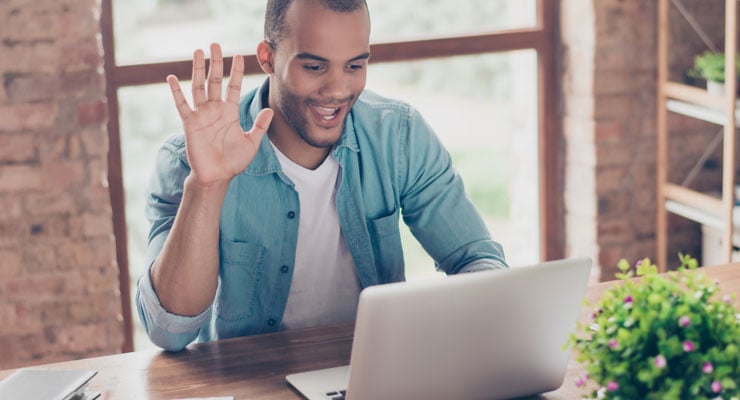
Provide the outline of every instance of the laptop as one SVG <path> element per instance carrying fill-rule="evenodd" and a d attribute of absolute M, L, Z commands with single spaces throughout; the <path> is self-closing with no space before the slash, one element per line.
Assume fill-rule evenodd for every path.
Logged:
<path fill-rule="evenodd" d="M 98 398 L 101 394 L 87 389 L 88 382 L 96 375 L 98 371 L 82 370 L 22 368 L 17 370 L 0 382 L 0 399 L 47 400 L 93 400 Z"/>
<path fill-rule="evenodd" d="M 592 264 L 590 259 L 580 258 L 541 263 L 537 265 L 448 276 L 438 279 L 429 279 L 368 287 L 361 292 L 359 303 L 349 366 L 293 374 L 285 377 L 290 384 L 309 400 L 346 399 L 352 400 L 403 399 L 501 399 L 538 394 L 558 388 L 564 379 L 570 352 L 563 348 L 580 314 Z"/>

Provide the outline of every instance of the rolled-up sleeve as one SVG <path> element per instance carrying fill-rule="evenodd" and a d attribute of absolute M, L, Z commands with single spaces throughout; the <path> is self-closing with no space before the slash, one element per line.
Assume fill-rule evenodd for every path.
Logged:
<path fill-rule="evenodd" d="M 183 184 L 190 171 L 184 152 L 184 140 L 180 135 L 168 138 L 158 152 L 155 169 L 149 182 L 147 202 L 145 211 L 147 219 L 151 222 L 145 262 L 148 267 L 137 283 L 136 302 L 138 313 L 147 334 L 152 342 L 166 350 L 173 351 L 180 351 L 197 337 L 201 327 L 209 322 L 211 314 L 211 307 L 196 316 L 183 316 L 168 312 L 161 304 L 153 287 L 150 275 L 151 266 L 160 254 L 171 228 L 181 200 Z"/>
<path fill-rule="evenodd" d="M 149 273 L 145 273 L 138 281 L 136 299 L 139 316 L 151 341 L 158 346 L 169 351 L 180 351 L 198 336 L 201 326 L 207 323 L 210 319 L 212 306 L 196 316 L 183 316 L 168 312 L 160 303 L 152 285 Z"/>

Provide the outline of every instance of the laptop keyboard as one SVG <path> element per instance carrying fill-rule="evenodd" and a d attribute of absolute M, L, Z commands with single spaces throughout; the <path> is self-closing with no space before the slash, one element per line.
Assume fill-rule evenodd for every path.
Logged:
<path fill-rule="evenodd" d="M 346 390 L 341 390 L 339 391 L 332 391 L 328 392 L 325 394 L 327 399 L 332 400 L 345 400 L 346 394 Z"/>

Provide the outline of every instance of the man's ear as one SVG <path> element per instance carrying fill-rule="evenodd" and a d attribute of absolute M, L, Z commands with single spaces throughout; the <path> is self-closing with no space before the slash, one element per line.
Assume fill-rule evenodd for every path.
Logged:
<path fill-rule="evenodd" d="M 272 61 L 273 49 L 271 45 L 267 40 L 263 40 L 258 44 L 256 56 L 263 72 L 270 74 L 274 73 L 274 69 Z"/>

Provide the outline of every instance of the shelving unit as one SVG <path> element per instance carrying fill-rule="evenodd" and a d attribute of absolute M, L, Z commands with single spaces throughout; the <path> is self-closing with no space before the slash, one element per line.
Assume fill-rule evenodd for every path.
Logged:
<path fill-rule="evenodd" d="M 700 88 L 669 81 L 668 61 L 669 39 L 669 14 L 670 0 L 659 0 L 658 55 L 657 160 L 656 158 L 658 207 L 657 226 L 657 264 L 661 270 L 665 270 L 667 258 L 668 229 L 667 222 L 669 213 L 677 214 L 720 231 L 722 245 L 720 261 L 730 263 L 733 246 L 733 231 L 736 225 L 740 226 L 740 212 L 734 212 L 735 150 L 735 133 L 740 121 L 740 110 L 737 106 L 736 99 L 737 78 L 735 73 L 725 73 L 725 94 L 721 96 L 713 95 Z M 668 181 L 667 173 L 669 166 L 668 142 L 670 134 L 667 121 L 669 111 L 723 126 L 722 144 L 723 150 L 722 189 L 720 197 L 695 191 Z M 735 71 L 735 62 L 737 51 L 736 24 L 737 0 L 725 0 L 725 71 Z"/>

